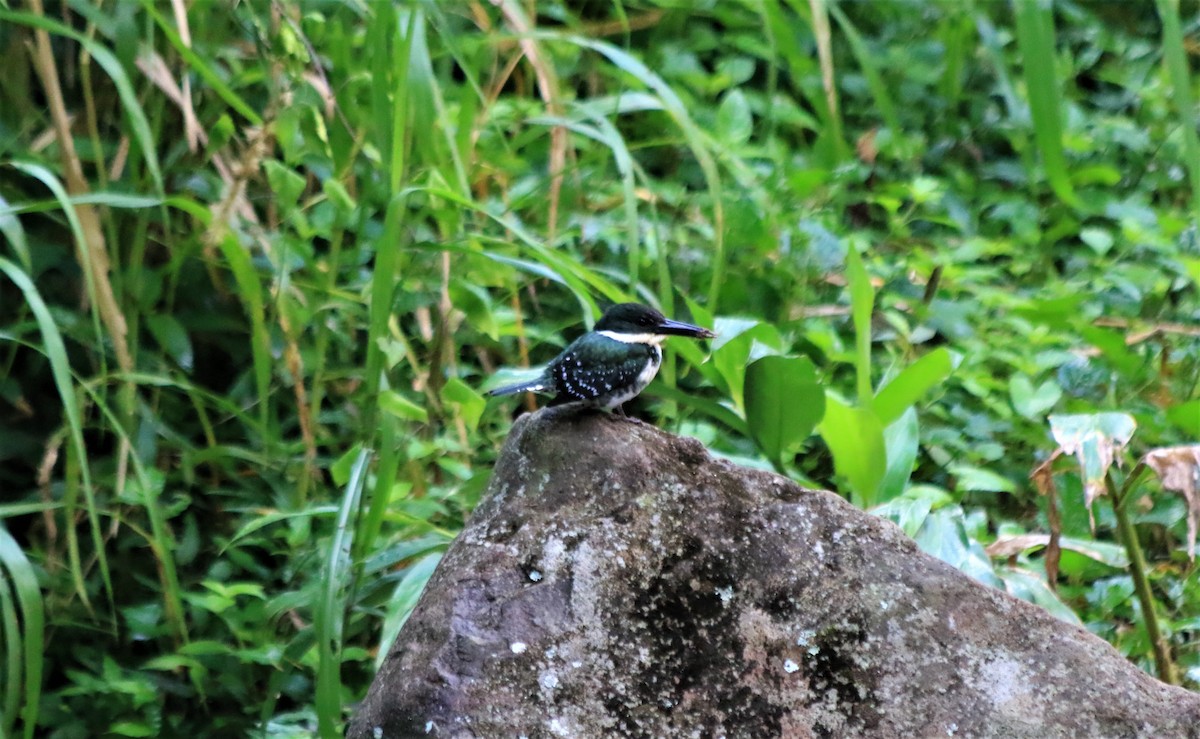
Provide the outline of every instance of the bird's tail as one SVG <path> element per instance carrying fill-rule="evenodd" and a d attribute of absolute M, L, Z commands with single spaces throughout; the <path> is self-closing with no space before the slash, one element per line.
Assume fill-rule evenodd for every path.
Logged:
<path fill-rule="evenodd" d="M 522 392 L 546 392 L 550 390 L 543 377 L 535 379 L 503 386 L 487 391 L 487 395 L 493 397 L 510 395 Z"/>

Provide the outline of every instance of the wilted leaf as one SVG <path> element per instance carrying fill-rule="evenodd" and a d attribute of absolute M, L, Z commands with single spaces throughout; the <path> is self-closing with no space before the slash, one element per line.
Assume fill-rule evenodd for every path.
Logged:
<path fill-rule="evenodd" d="M 1200 444 L 1153 449 L 1144 456 L 1143 462 L 1157 473 L 1164 489 L 1180 493 L 1185 499 L 1188 509 L 1188 554 L 1190 560 L 1195 561 L 1195 547 L 1200 520 L 1200 493 L 1197 489 L 1197 475 L 1200 471 Z"/>
<path fill-rule="evenodd" d="M 1072 551 L 1111 567 L 1123 569 L 1129 566 L 1129 560 L 1122 547 L 1101 542 L 1069 538 L 1061 539 L 1062 548 Z M 1049 534 L 1031 533 L 998 538 L 986 547 L 987 554 L 992 557 L 1007 558 L 1043 547 L 1049 548 L 1053 537 Z"/>
<path fill-rule="evenodd" d="M 1045 559 L 1045 567 L 1048 583 L 1052 589 L 1056 589 L 1056 584 L 1061 561 L 1060 539 L 1062 530 L 1062 524 L 1057 505 L 1057 487 L 1053 479 L 1052 464 L 1062 453 L 1056 450 L 1048 459 L 1036 467 L 1030 474 L 1030 478 L 1039 492 L 1047 498 L 1047 514 L 1050 530 Z"/>
<path fill-rule="evenodd" d="M 1117 452 L 1128 444 L 1136 429 L 1136 422 L 1131 415 L 1115 412 L 1093 414 L 1059 415 L 1048 416 L 1052 434 L 1063 453 L 1076 456 L 1079 461 L 1084 484 L 1085 498 L 1091 524 L 1094 530 L 1094 518 L 1091 507 L 1094 500 L 1105 493 L 1105 478 Z"/>

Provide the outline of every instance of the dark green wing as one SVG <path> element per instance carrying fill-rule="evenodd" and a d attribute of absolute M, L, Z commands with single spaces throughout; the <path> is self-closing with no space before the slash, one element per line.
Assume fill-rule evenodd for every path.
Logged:
<path fill-rule="evenodd" d="M 592 400 L 611 395 L 635 384 L 639 375 L 655 357 L 655 347 L 644 344 L 622 342 L 595 334 L 590 334 L 578 339 L 566 348 L 547 368 L 547 373 L 553 380 L 558 399 L 563 401 L 578 400 Z"/>

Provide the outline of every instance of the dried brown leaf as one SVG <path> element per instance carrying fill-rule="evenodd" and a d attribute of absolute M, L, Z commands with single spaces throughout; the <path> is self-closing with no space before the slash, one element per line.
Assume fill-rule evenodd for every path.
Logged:
<path fill-rule="evenodd" d="M 1046 546 L 1050 543 L 1051 537 L 1047 534 L 1024 534 L 998 538 L 984 549 L 989 556 L 1006 558 L 1015 556 L 1035 547 Z"/>
<path fill-rule="evenodd" d="M 1052 465 L 1061 455 L 1061 450 L 1056 450 L 1050 457 L 1031 472 L 1030 477 L 1039 493 L 1047 497 L 1047 514 L 1051 532 L 1048 539 L 1045 566 L 1048 586 L 1055 591 L 1061 558 L 1060 542 L 1062 526 L 1057 504 L 1057 489 L 1053 478 Z"/>
<path fill-rule="evenodd" d="M 1188 510 L 1188 558 L 1194 562 L 1197 532 L 1200 527 L 1200 492 L 1197 485 L 1197 478 L 1200 473 L 1200 444 L 1153 449 L 1144 456 L 1143 462 L 1156 472 L 1165 490 L 1181 493 L 1185 499 Z"/>

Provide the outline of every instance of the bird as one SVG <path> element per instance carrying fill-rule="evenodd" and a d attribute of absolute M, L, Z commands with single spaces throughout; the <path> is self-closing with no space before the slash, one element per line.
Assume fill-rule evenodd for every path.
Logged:
<path fill-rule="evenodd" d="M 506 396 L 526 391 L 555 396 L 550 405 L 578 402 L 585 406 L 623 413 L 622 405 L 638 395 L 656 375 L 662 362 L 662 343 L 669 336 L 683 336 L 698 339 L 714 338 L 716 334 L 702 327 L 666 318 L 660 311 L 640 303 L 621 303 L 609 308 L 591 331 L 577 338 L 552 360 L 538 377 L 488 391 L 489 396 Z"/>

